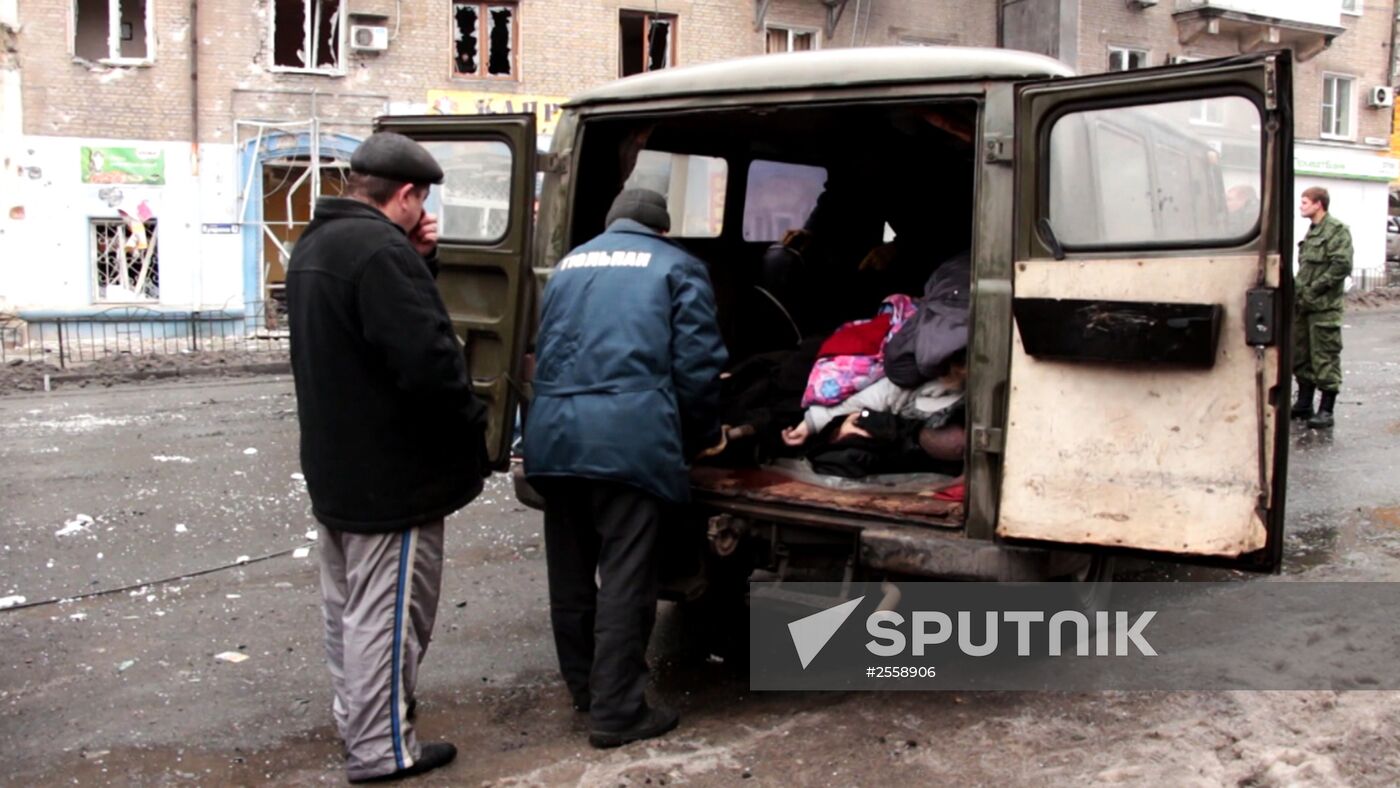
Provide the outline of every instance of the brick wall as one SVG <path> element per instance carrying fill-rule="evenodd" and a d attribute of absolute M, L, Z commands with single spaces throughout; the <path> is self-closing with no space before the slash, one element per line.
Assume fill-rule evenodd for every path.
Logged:
<path fill-rule="evenodd" d="M 201 142 L 232 142 L 234 119 L 296 119 L 310 116 L 313 91 L 317 114 L 333 129 L 363 132 L 363 123 L 390 102 L 424 103 L 431 88 L 565 97 L 618 77 L 620 9 L 658 10 L 677 15 L 676 62 L 685 65 L 763 52 L 765 35 L 754 27 L 754 0 L 520 0 L 518 79 L 455 79 L 451 73 L 451 0 L 346 0 L 349 14 L 383 14 L 392 29 L 398 11 L 398 33 L 384 53 L 343 53 L 344 75 L 332 76 L 274 72 L 269 42 L 270 0 L 207 0 L 199 5 L 199 127 Z M 147 0 L 155 23 L 156 57 L 150 66 L 113 68 L 74 60 L 69 39 L 72 0 L 20 0 L 19 64 L 24 76 L 25 132 L 30 134 L 167 140 L 191 138 L 190 5 L 182 0 Z M 986 46 L 995 45 L 995 4 L 986 0 L 965 2 L 975 13 L 946 2 L 850 2 L 834 35 L 825 36 L 825 7 L 816 0 L 773 0 L 767 22 L 822 30 L 822 47 L 861 45 L 884 45 L 906 40 Z"/>
<path fill-rule="evenodd" d="M 19 0 L 19 20 L 22 27 L 17 39 L 17 58 L 22 78 L 25 134 L 84 136 L 160 140 L 190 139 L 191 87 L 188 54 L 188 3 L 155 0 L 156 58 L 151 66 L 113 69 L 74 61 L 69 36 L 73 0 Z"/>
<path fill-rule="evenodd" d="M 1391 34 L 1394 5 L 1393 0 L 1366 0 L 1362 16 L 1342 14 L 1342 22 L 1347 32 L 1335 39 L 1331 47 L 1308 61 L 1294 63 L 1295 135 L 1298 140 L 1318 139 L 1320 130 L 1323 72 L 1336 72 L 1356 76 L 1360 96 L 1357 102 L 1357 143 L 1368 137 L 1388 137 L 1392 122 L 1386 110 L 1368 108 L 1364 95 L 1372 86 L 1389 84 Z M 1217 57 L 1238 54 L 1238 41 L 1233 37 L 1204 35 L 1187 47 L 1179 43 L 1177 26 L 1171 15 L 1176 5 L 1168 0 L 1148 9 L 1132 9 L 1122 0 L 1082 0 L 1080 5 L 1078 70 L 1083 74 L 1107 70 L 1109 46 L 1125 46 L 1150 50 L 1150 65 L 1164 65 L 1168 56 Z"/>

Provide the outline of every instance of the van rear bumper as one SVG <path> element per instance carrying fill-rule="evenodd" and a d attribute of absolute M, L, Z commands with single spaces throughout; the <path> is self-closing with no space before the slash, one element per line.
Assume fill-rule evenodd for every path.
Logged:
<path fill-rule="evenodd" d="M 931 578 L 1015 582 L 1031 582 L 1071 576 L 1088 565 L 1089 555 L 1007 546 L 966 537 L 962 530 L 876 522 L 863 523 L 846 515 L 705 496 L 695 503 L 708 514 L 741 518 L 749 523 L 749 534 L 767 541 L 786 542 L 784 534 L 799 531 L 842 532 L 853 539 L 860 567 L 878 572 Z M 528 507 L 543 510 L 545 501 L 524 476 L 523 467 L 517 463 L 511 470 L 517 499 Z"/>

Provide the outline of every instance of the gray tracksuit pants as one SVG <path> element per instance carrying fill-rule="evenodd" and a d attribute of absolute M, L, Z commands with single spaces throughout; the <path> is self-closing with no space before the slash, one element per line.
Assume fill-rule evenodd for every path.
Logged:
<path fill-rule="evenodd" d="M 327 656 L 334 688 L 333 715 L 348 753 L 347 772 L 351 779 L 377 776 L 408 768 L 421 754 L 411 722 L 406 718 L 408 703 L 414 696 L 418 668 L 431 638 L 440 592 L 443 558 L 443 520 L 388 534 L 353 534 L 319 526 L 321 582 Z"/>

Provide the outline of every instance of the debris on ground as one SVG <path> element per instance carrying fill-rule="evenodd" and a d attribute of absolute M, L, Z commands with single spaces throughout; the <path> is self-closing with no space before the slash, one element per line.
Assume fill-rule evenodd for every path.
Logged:
<path fill-rule="evenodd" d="M 1346 294 L 1345 302 L 1348 309 L 1371 309 L 1400 306 L 1400 287 L 1383 287 L 1365 291 L 1353 291 Z"/>
<path fill-rule="evenodd" d="M 55 532 L 55 537 L 64 537 L 82 533 L 89 532 L 90 527 L 95 522 L 93 518 L 85 514 L 78 514 L 73 519 L 66 521 L 64 527 Z"/>
<path fill-rule="evenodd" d="M 44 378 L 50 376 L 54 387 L 110 386 L 119 382 L 154 377 L 165 377 L 191 373 L 231 377 L 260 373 L 248 367 L 288 363 L 289 355 L 285 350 L 251 351 L 239 350 L 137 355 L 127 352 L 110 355 L 97 360 L 66 358 L 64 367 L 59 365 L 56 352 L 41 353 L 36 347 L 32 357 L 13 357 L 0 364 L 0 395 L 19 392 L 27 393 L 44 390 Z M 65 376 L 84 376 L 80 381 L 64 381 Z M 18 350 L 7 349 L 6 354 L 29 352 L 22 348 Z"/>
<path fill-rule="evenodd" d="M 235 651 L 226 651 L 215 655 L 214 658 L 221 661 L 237 664 L 249 659 L 249 656 Z"/>
<path fill-rule="evenodd" d="M 3 609 L 24 604 L 27 600 L 25 596 L 17 595 L 12 595 L 10 596 L 0 597 L 0 609 Z"/>

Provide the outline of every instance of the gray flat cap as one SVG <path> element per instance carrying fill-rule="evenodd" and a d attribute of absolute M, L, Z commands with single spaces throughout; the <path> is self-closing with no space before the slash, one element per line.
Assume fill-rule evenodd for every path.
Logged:
<path fill-rule="evenodd" d="M 419 143 L 403 135 L 392 132 L 377 132 L 361 143 L 351 156 L 350 165 L 352 171 L 406 183 L 421 184 L 442 184 L 445 173 L 429 152 Z"/>
<path fill-rule="evenodd" d="M 631 219 L 658 231 L 669 232 L 671 227 L 671 221 L 667 208 L 666 198 L 658 192 L 647 189 L 634 188 L 622 191 L 615 200 L 606 216 L 606 225 L 610 226 L 617 219 Z"/>

